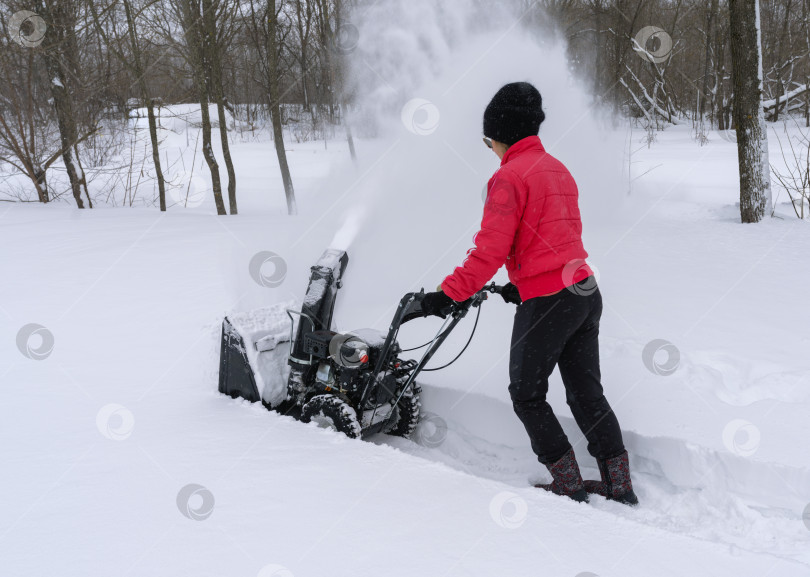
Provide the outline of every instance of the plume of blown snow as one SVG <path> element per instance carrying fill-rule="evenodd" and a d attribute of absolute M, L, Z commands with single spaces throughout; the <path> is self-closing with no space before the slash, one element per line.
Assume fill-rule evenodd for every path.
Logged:
<path fill-rule="evenodd" d="M 480 224 L 486 183 L 499 164 L 497 157 L 482 144 L 482 114 L 491 97 L 505 83 L 519 81 L 533 82 L 543 95 L 546 118 L 539 134 L 548 152 L 565 163 L 578 183 L 586 240 L 589 228 L 620 213 L 625 187 L 621 185 L 622 137 L 605 130 L 595 111 L 595 100 L 578 80 L 566 56 L 566 46 L 551 35 L 544 39 L 523 29 L 521 18 L 498 4 L 463 0 L 403 0 L 372 4 L 351 17 L 360 34 L 356 49 L 347 59 L 353 112 L 351 119 L 356 134 L 374 135 L 373 144 L 359 147 L 360 167 L 345 176 L 352 190 L 345 205 L 368 209 L 345 224 L 334 241 L 345 246 L 347 237 L 352 243 L 352 264 L 347 274 L 384 274 L 392 280 L 377 288 L 372 296 L 394 304 L 406 290 L 434 287 L 462 261 Z M 344 294 L 343 299 L 372 298 L 371 287 Z M 600 248 L 588 247 L 592 254 Z"/>

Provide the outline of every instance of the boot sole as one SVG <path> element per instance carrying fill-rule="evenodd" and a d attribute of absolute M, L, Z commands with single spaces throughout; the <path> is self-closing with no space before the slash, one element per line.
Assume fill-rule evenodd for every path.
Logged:
<path fill-rule="evenodd" d="M 607 499 L 626 505 L 633 507 L 638 505 L 639 501 L 633 490 L 631 490 L 619 496 L 608 496 Z"/>
<path fill-rule="evenodd" d="M 571 499 L 577 502 L 584 503 L 589 503 L 589 495 L 587 491 L 583 488 L 576 492 L 567 496 Z"/>
<path fill-rule="evenodd" d="M 533 486 L 536 488 L 542 489 L 556 495 L 563 496 L 567 497 L 576 502 L 585 503 L 589 503 L 589 494 L 584 488 L 577 491 L 571 494 L 559 493 L 552 490 L 550 485 L 546 484 L 537 484 Z"/>

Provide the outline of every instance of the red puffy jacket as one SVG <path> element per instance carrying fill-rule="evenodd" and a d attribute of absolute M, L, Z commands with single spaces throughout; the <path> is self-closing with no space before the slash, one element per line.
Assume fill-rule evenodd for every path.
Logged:
<path fill-rule="evenodd" d="M 489 181 L 481 228 L 474 238 L 475 247 L 469 250 L 463 264 L 442 281 L 441 289 L 455 301 L 464 301 L 482 288 L 502 265 L 506 265 L 510 281 L 516 286 L 523 300 L 556 292 L 594 274 L 584 260 L 587 256 L 581 240 L 582 227 L 578 205 L 578 190 L 574 179 L 562 163 L 547 153 L 538 136 L 531 136 L 523 139 L 511 146 L 503 157 L 500 168 Z"/>

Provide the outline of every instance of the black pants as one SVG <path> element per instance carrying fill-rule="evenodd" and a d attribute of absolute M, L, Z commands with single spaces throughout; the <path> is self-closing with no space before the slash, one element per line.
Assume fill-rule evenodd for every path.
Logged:
<path fill-rule="evenodd" d="M 515 412 L 523 423 L 530 438 L 532 448 L 542 464 L 551 464 L 559 459 L 572 447 L 546 399 L 549 377 L 557 364 L 566 390 L 567 401 L 576 422 L 588 441 L 588 450 L 596 459 L 607 459 L 620 455 L 624 449 L 619 423 L 604 395 L 600 379 L 598 335 L 602 306 L 601 295 L 592 277 L 553 295 L 529 299 L 519 306 L 515 315 L 511 345 L 509 390 Z"/>

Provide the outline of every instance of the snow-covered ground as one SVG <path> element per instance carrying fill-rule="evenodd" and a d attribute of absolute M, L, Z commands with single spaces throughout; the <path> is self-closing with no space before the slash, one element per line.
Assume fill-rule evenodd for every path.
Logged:
<path fill-rule="evenodd" d="M 603 371 L 606 388 L 625 430 L 642 506 L 634 511 L 596 498 L 586 507 L 531 489 L 528 481 L 545 478 L 508 403 L 506 362 L 512 310 L 497 299 L 485 304 L 476 338 L 459 364 L 424 377 L 427 418 L 416 442 L 378 436 L 373 443 L 356 442 L 217 394 L 218 326 L 225 313 L 303 296 L 310 266 L 343 225 L 337 184 L 350 167 L 345 147 L 316 145 L 291 151 L 294 171 L 310 167 L 334 177 L 301 192 L 302 215 L 293 219 L 282 214 L 283 198 L 271 167 L 266 197 L 244 198 L 257 207 L 237 217 L 214 217 L 209 204 L 159 215 L 154 209 L 102 209 L 80 212 L 67 206 L 4 205 L 0 229 L 4 271 L 0 300 L 4 346 L 0 350 L 4 476 L 0 549 L 6 574 L 256 575 L 266 565 L 286 567 L 293 575 L 374 574 L 522 575 L 539 567 L 547 574 L 649 575 L 810 575 L 810 530 L 801 516 L 810 499 L 808 424 L 807 308 L 802 305 L 802 255 L 808 249 L 807 228 L 780 205 L 777 218 L 752 227 L 737 224 L 733 146 L 718 137 L 701 149 L 684 129 L 671 129 L 634 155 L 637 172 L 662 164 L 634 183 L 633 192 L 609 218 L 587 210 L 596 190 L 582 190 L 586 238 L 607 304 L 602 329 Z M 335 319 L 340 328 L 384 327 L 400 294 L 419 286 L 431 287 L 457 262 L 480 210 L 480 199 L 462 190 L 418 190 L 389 209 L 380 201 L 358 228 Z M 249 276 L 249 259 L 262 249 L 284 255 L 288 274 L 279 288 L 262 288 Z M 55 341 L 43 360 L 27 359 L 18 348 L 19 330 L 31 323 L 40 323 Z M 662 338 L 677 348 L 679 363 L 669 376 L 645 367 L 645 345 Z M 564 404 L 561 383 L 555 378 L 552 397 L 590 477 L 597 475 Z M 178 511 L 178 494 L 190 483 L 203 486 L 189 502 L 212 514 L 203 521 L 192 521 Z M 403 344 L 421 343 L 437 324 L 429 319 L 403 328 Z M 422 212 L 438 194 L 458 209 L 454 218 Z M 383 157 L 365 178 L 381 181 L 402 169 Z M 463 327 L 444 351 L 450 359 L 466 337 Z M 360 142 L 360 157 L 380 155 L 376 142 Z M 41 331 L 26 341 L 33 357 L 43 344 Z M 655 357 L 663 373 L 669 368 L 666 347 Z M 253 162 L 258 154 L 238 152 L 240 162 Z M 362 208 L 350 192 L 349 215 Z M 482 173 L 497 164 L 482 157 Z"/>
<path fill-rule="evenodd" d="M 809 310 L 804 301 L 810 231 L 779 198 L 775 217 L 757 225 L 739 225 L 735 146 L 715 132 L 699 147 L 686 127 L 668 129 L 647 149 L 643 132 L 601 128 L 588 97 L 569 78 L 561 49 L 532 47 L 517 35 L 482 34 L 462 46 L 432 47 L 439 70 L 404 69 L 372 94 L 384 125 L 379 138 L 358 140 L 358 165 L 351 164 L 345 141 L 287 143 L 301 214 L 288 218 L 271 141 L 236 137 L 232 148 L 238 176 L 240 216 L 217 217 L 200 167 L 182 175 L 201 193 L 161 214 L 154 208 L 111 207 L 80 211 L 67 205 L 0 204 L 0 384 L 0 453 L 4 471 L 0 501 L 0 572 L 4 575 L 212 575 L 245 576 L 399 575 L 800 576 L 810 576 Z M 225 314 L 302 298 L 313 262 L 330 245 L 346 247 L 351 257 L 335 311 L 338 329 L 385 328 L 402 293 L 438 284 L 462 259 L 480 220 L 483 187 L 498 162 L 480 141 L 480 114 L 490 96 L 504 81 L 532 79 L 543 91 L 548 118 L 540 133 L 547 148 L 569 166 L 580 187 L 586 244 L 603 292 L 602 369 L 605 388 L 625 432 L 641 506 L 632 510 L 596 497 L 586 506 L 533 489 L 529 483 L 546 478 L 509 403 L 507 363 L 513 309 L 496 298 L 484 304 L 476 337 L 459 363 L 423 377 L 425 422 L 412 441 L 379 436 L 368 442 L 355 441 L 216 393 L 220 324 Z M 598 475 L 564 402 L 562 386 L 555 373 L 550 398 L 577 449 L 586 478 Z M 259 251 L 272 251 L 286 263 L 286 274 L 270 289 L 257 283 L 249 262 Z M 191 165 L 196 128 L 186 150 L 185 108 L 163 132 L 167 149 Z M 438 319 L 411 322 L 400 332 L 403 347 L 420 344 L 438 328 Z M 453 359 L 473 326 L 468 318 L 434 362 Z M 499 55 L 521 50 L 525 59 L 504 61 Z M 361 39 L 381 33 L 361 28 Z"/>

